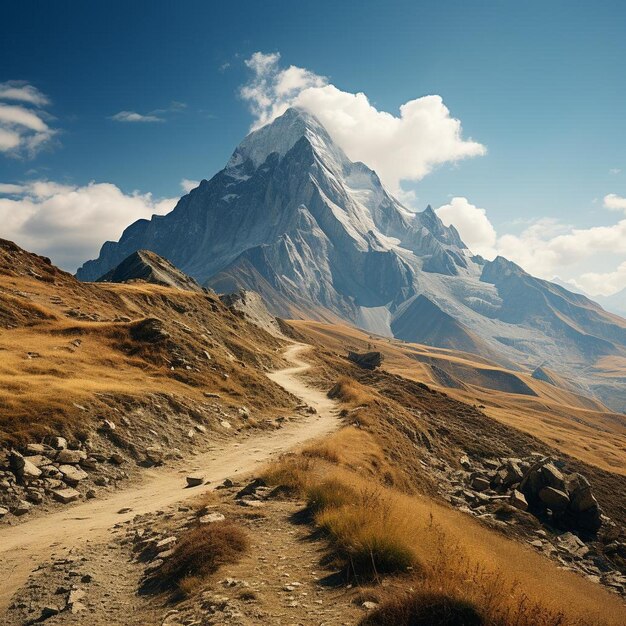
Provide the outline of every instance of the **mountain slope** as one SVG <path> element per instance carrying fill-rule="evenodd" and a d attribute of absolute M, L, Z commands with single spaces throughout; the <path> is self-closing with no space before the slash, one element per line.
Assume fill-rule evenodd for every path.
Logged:
<path fill-rule="evenodd" d="M 223 170 L 185 195 L 170 214 L 138 221 L 127 228 L 119 242 L 105 242 L 98 259 L 86 262 L 76 275 L 82 280 L 96 280 L 138 249 L 148 249 L 158 253 L 204 285 L 220 290 L 252 289 L 263 296 L 273 314 L 288 317 L 308 317 L 320 320 L 342 319 L 374 333 L 457 347 L 498 360 L 507 366 L 531 369 L 544 362 L 593 392 L 599 382 L 588 366 L 607 356 L 626 357 L 626 321 L 606 312 L 593 302 L 546 281 L 538 280 L 501 257 L 489 262 L 471 253 L 454 228 L 445 226 L 430 207 L 420 213 L 409 212 L 384 188 L 375 172 L 362 163 L 350 161 L 317 120 L 302 110 L 290 109 L 279 118 L 244 138 Z M 413 309 L 425 306 L 424 297 L 430 304 L 433 330 L 440 319 L 442 329 L 424 334 L 423 313 Z M 610 403 L 612 383 L 601 380 L 602 398 Z M 612 407 L 625 408 L 621 399 Z"/>
<path fill-rule="evenodd" d="M 130 255 L 117 266 L 99 278 L 97 282 L 124 282 L 139 281 L 193 291 L 203 290 L 197 282 L 179 270 L 168 261 L 156 254 L 147 250 L 138 250 Z"/>

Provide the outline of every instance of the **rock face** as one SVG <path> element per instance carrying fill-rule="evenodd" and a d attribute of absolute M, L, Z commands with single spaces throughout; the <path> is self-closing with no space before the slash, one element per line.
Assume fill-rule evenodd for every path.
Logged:
<path fill-rule="evenodd" d="M 139 281 L 193 291 L 201 291 L 202 289 L 196 281 L 179 270 L 168 261 L 157 254 L 148 250 L 137 250 L 131 254 L 118 265 L 96 280 L 100 282 L 132 282 Z"/>
<path fill-rule="evenodd" d="M 552 283 L 534 278 L 501 256 L 490 262 L 472 254 L 452 226 L 446 227 L 430 207 L 420 213 L 410 212 L 386 190 L 375 173 L 362 163 L 350 161 L 315 118 L 301 110 L 292 108 L 268 125 L 248 135 L 237 148 L 225 168 L 183 197 L 170 214 L 137 221 L 125 230 L 119 242 L 105 242 L 97 259 L 85 263 L 76 274 L 81 280 L 130 276 L 134 279 L 147 270 L 156 276 L 153 262 L 147 263 L 145 249 L 161 255 L 201 284 L 225 293 L 244 289 L 259 292 L 274 315 L 334 320 L 341 318 L 376 333 L 480 354 L 511 367 L 533 369 L 541 361 L 583 384 L 583 390 L 596 390 L 605 401 L 614 398 L 613 408 L 626 409 L 624 396 L 589 373 L 588 362 L 604 355 L 626 356 L 626 321 L 609 314 L 593 302 Z"/>
<path fill-rule="evenodd" d="M 374 351 L 376 352 L 361 353 L 349 352 L 348 359 L 360 367 L 365 369 L 374 370 L 382 364 L 383 360 L 383 356 L 380 352 Z"/>

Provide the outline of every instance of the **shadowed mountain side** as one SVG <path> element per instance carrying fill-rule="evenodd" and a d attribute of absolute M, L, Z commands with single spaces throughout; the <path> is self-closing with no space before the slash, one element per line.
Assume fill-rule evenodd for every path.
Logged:
<path fill-rule="evenodd" d="M 146 250 L 138 250 L 130 255 L 116 267 L 99 278 L 96 282 L 112 282 L 119 283 L 135 281 L 139 281 L 193 291 L 202 291 L 202 287 L 193 279 L 176 268 L 173 264 L 153 252 Z"/>

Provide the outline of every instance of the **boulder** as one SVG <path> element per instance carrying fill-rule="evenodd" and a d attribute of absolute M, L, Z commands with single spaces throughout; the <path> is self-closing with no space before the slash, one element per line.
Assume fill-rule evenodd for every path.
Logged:
<path fill-rule="evenodd" d="M 157 553 L 165 552 L 167 550 L 171 549 L 177 541 L 177 538 L 174 536 L 169 536 L 169 537 L 162 539 L 158 541 L 154 544 L 154 548 Z"/>
<path fill-rule="evenodd" d="M 165 329 L 164 323 L 159 318 L 147 318 L 133 323 L 130 330 L 131 336 L 134 340 L 149 343 L 158 343 L 167 339 L 171 336 Z"/>
<path fill-rule="evenodd" d="M 520 461 L 516 459 L 512 459 L 506 462 L 504 469 L 506 473 L 504 484 L 505 486 L 509 486 L 520 482 L 523 478 L 523 473 L 520 467 Z"/>
<path fill-rule="evenodd" d="M 567 478 L 567 491 L 571 500 L 570 509 L 576 513 L 580 513 L 598 506 L 598 502 L 592 493 L 590 484 L 586 478 L 580 474 L 576 473 Z"/>
<path fill-rule="evenodd" d="M 565 492 L 566 490 L 565 480 L 563 475 L 552 462 L 548 462 L 541 467 L 541 475 L 546 485 L 560 491 Z"/>
<path fill-rule="evenodd" d="M 555 512 L 561 512 L 566 510 L 570 502 L 568 495 L 563 491 L 549 486 L 541 489 L 539 493 L 539 498 L 546 506 L 548 508 Z"/>
<path fill-rule="evenodd" d="M 589 551 L 589 549 L 582 540 L 571 532 L 567 532 L 557 538 L 557 544 L 560 549 L 576 557 L 581 558 L 585 556 Z"/>
<path fill-rule="evenodd" d="M 350 351 L 348 354 L 348 359 L 363 369 L 374 370 L 382 364 L 384 358 L 381 352 L 375 351 L 376 352 L 358 353 Z"/>

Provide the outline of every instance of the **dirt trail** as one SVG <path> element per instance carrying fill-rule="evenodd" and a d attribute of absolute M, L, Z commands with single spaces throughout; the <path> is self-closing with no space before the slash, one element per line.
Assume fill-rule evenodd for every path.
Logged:
<path fill-rule="evenodd" d="M 297 375 L 311 367 L 297 356 L 310 346 L 295 343 L 286 350 L 285 356 L 294 366 L 269 374 L 269 378 L 317 410 L 317 414 L 289 423 L 279 430 L 258 435 L 244 442 L 228 444 L 196 456 L 173 469 L 164 467 L 147 471 L 141 485 L 117 492 L 105 499 L 88 501 L 19 525 L 0 529 L 0 571 L 3 575 L 3 584 L 0 590 L 0 614 L 6 610 L 12 596 L 26 581 L 38 564 L 47 560 L 52 550 L 79 545 L 83 542 L 101 537 L 115 524 L 131 519 L 136 515 L 159 510 L 212 489 L 226 478 L 250 473 L 260 464 L 268 461 L 271 457 L 312 439 L 328 434 L 340 426 L 336 404 L 318 390 L 307 386 Z M 185 474 L 202 471 L 211 484 L 189 489 L 184 488 Z"/>

